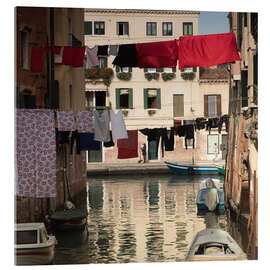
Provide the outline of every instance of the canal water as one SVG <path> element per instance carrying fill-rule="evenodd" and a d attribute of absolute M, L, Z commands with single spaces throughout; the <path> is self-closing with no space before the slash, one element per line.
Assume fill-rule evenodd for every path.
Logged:
<path fill-rule="evenodd" d="M 200 182 L 208 177 L 198 176 L 154 175 L 147 175 L 109 176 L 89 177 L 87 184 L 87 197 L 88 223 L 87 228 L 84 232 L 62 233 L 56 233 L 58 244 L 56 248 L 54 264 L 82 264 L 152 262 L 177 262 L 184 261 L 190 245 L 197 232 L 207 228 L 219 228 L 230 233 L 244 251 L 247 245 L 247 240 L 238 224 L 226 212 L 220 215 L 209 213 L 203 215 L 197 214 L 196 197 L 199 190 Z M 224 180 L 222 176 L 216 176 L 220 179 Z"/>

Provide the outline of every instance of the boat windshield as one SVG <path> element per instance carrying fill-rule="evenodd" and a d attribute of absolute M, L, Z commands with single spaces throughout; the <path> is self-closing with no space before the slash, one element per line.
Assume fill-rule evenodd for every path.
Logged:
<path fill-rule="evenodd" d="M 15 244 L 19 245 L 24 244 L 36 244 L 37 242 L 37 230 L 27 230 L 25 231 L 16 231 L 15 238 Z"/>

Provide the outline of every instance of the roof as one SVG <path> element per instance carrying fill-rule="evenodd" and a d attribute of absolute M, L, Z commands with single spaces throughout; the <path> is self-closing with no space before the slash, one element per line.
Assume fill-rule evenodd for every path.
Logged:
<path fill-rule="evenodd" d="M 214 81 L 225 81 L 229 80 L 229 74 L 230 76 L 228 69 L 223 67 L 221 68 L 220 68 L 202 67 L 199 68 L 200 82 L 201 80 Z"/>
<path fill-rule="evenodd" d="M 150 10 L 144 9 L 114 9 L 90 8 L 85 8 L 85 12 L 100 13 L 132 13 L 151 14 L 200 14 L 200 12 L 198 11 L 193 11 L 175 10 L 154 10 L 148 9 Z"/>

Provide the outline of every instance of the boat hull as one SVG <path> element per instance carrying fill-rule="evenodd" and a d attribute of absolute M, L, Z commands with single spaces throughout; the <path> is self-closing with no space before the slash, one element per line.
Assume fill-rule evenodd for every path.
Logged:
<path fill-rule="evenodd" d="M 191 175 L 218 175 L 220 174 L 218 168 L 215 166 L 204 166 L 194 165 L 182 164 L 166 162 L 165 163 L 167 166 L 173 173 Z"/>
<path fill-rule="evenodd" d="M 40 247 L 34 248 L 15 248 L 15 264 L 18 265 L 43 265 L 50 264 L 53 262 L 54 256 L 54 244 L 51 245 L 47 247 L 38 248 Z"/>

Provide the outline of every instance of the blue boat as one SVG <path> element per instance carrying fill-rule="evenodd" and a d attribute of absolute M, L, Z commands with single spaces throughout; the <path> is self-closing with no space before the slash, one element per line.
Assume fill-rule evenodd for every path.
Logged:
<path fill-rule="evenodd" d="M 219 169 L 214 165 L 201 165 L 185 164 L 181 164 L 168 162 L 164 162 L 173 173 L 181 174 L 196 175 L 219 175 L 220 173 Z"/>
<path fill-rule="evenodd" d="M 198 192 L 197 199 L 197 207 L 198 211 L 206 210 L 207 211 L 224 211 L 224 194 L 223 189 L 216 188 L 212 188 L 208 187 L 209 188 L 203 188 Z M 212 199 L 210 196 L 210 200 L 212 200 L 212 205 L 211 209 L 209 209 L 209 205 L 206 201 L 206 197 L 209 193 L 211 197 L 212 195 Z M 215 192 L 216 193 L 210 193 L 213 189 Z M 216 199 L 215 197 L 216 195 Z"/>

